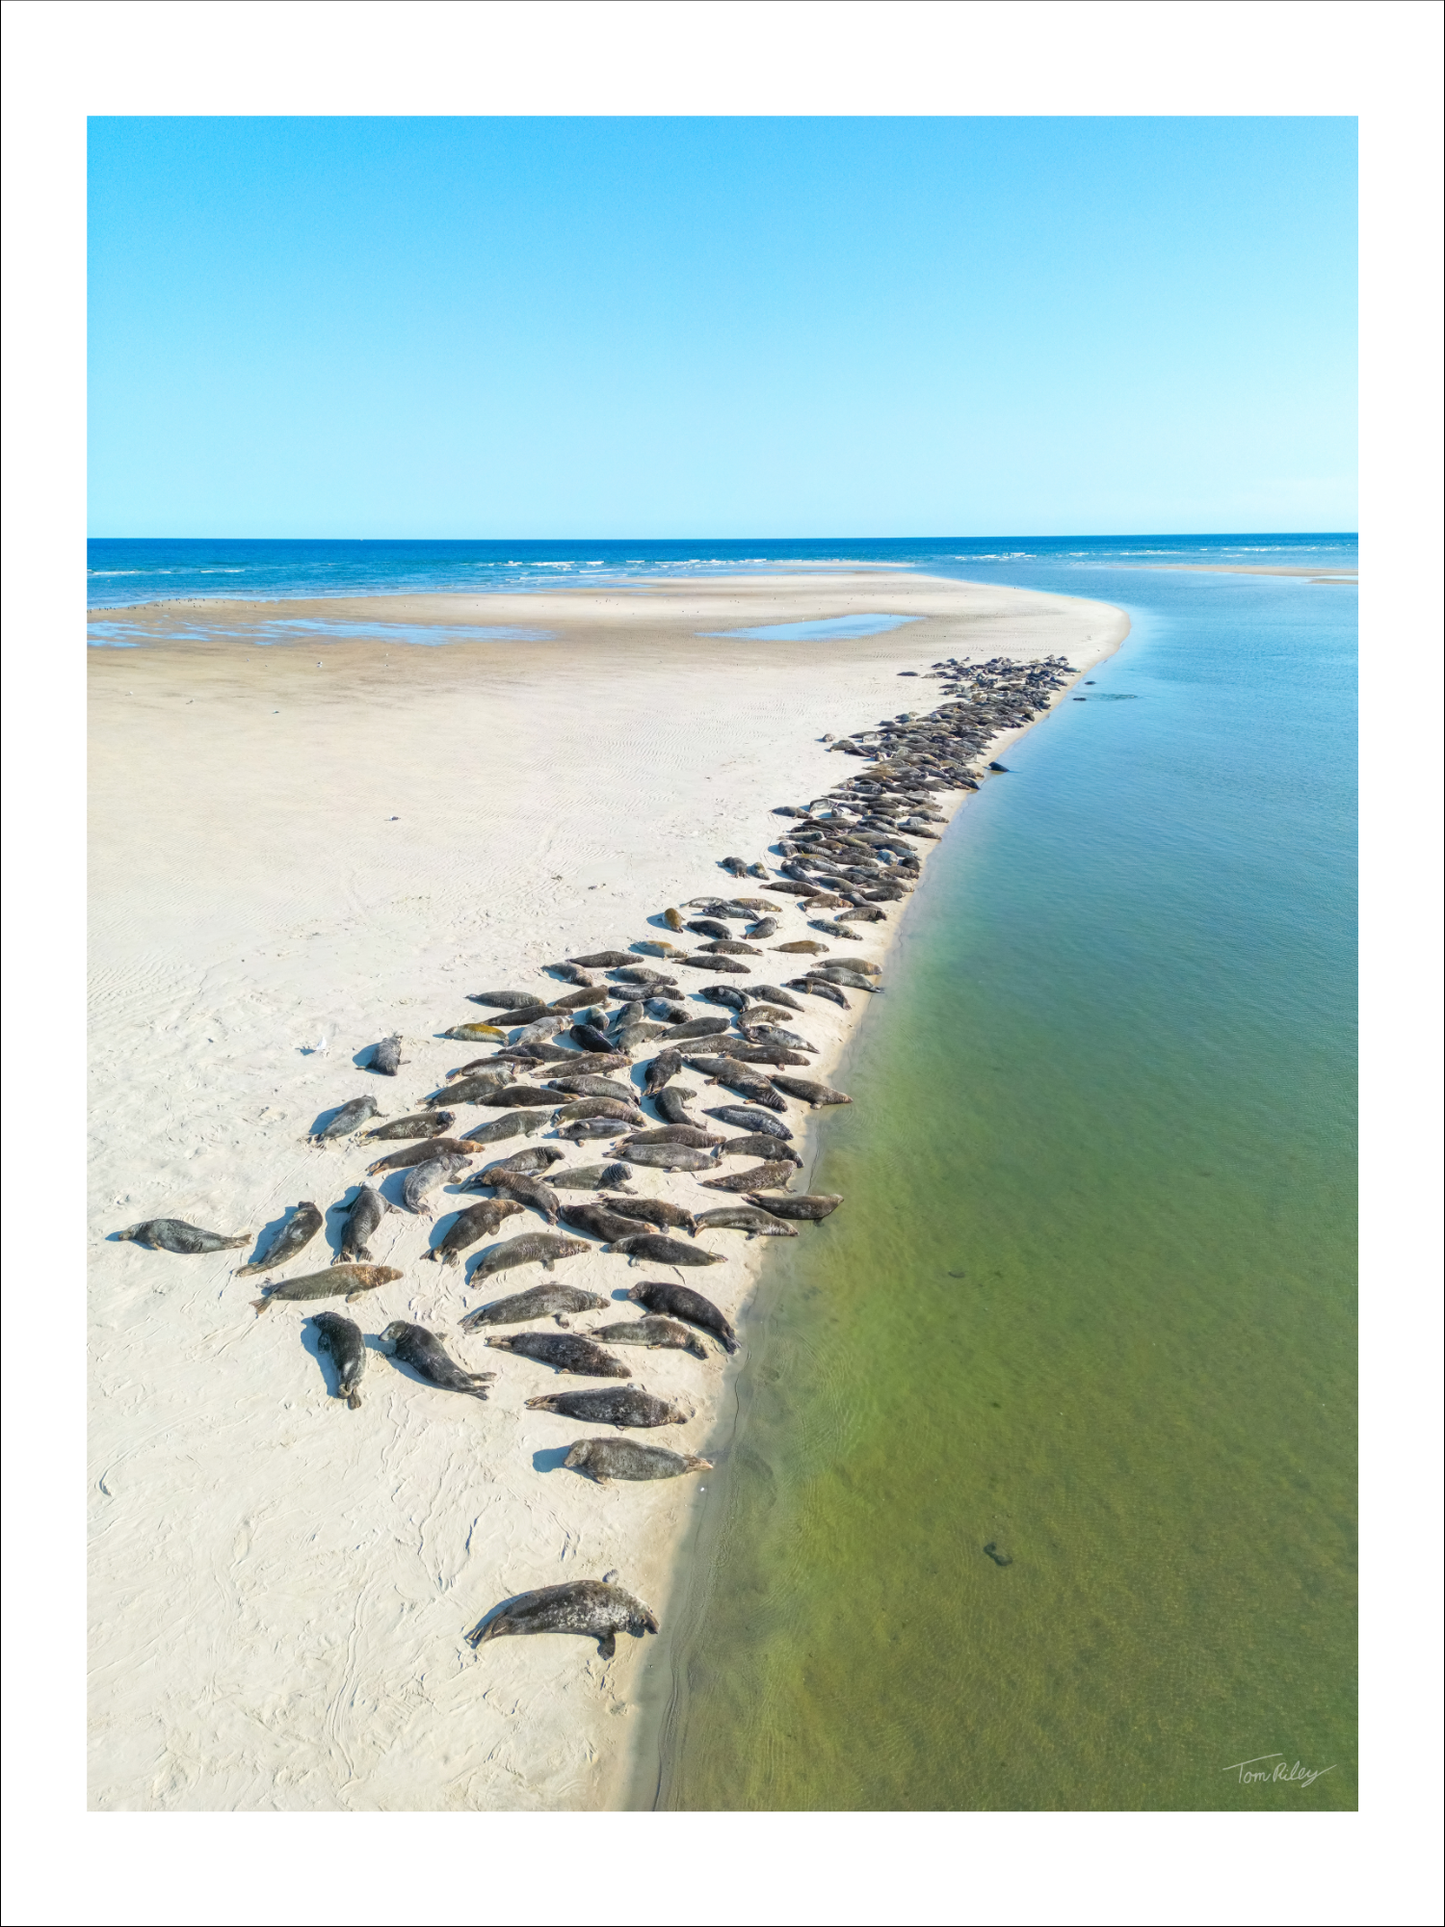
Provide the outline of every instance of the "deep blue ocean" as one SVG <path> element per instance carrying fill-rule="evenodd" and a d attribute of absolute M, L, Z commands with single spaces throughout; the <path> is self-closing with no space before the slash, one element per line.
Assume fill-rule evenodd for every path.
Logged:
<path fill-rule="evenodd" d="M 1358 539 L 1352 534 L 1265 534 L 1018 537 L 645 541 L 348 541 L 91 538 L 88 545 L 88 605 L 94 609 L 193 596 L 263 600 L 434 592 L 544 592 L 565 583 L 813 567 L 868 564 L 1105 596 L 1105 589 L 1080 579 L 1100 570 L 1160 563 L 1246 564 L 1336 569 L 1356 567 Z"/>

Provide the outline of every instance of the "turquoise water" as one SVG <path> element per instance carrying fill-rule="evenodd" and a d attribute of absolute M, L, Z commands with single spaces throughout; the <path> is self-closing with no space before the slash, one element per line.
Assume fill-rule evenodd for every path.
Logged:
<path fill-rule="evenodd" d="M 811 538 L 673 541 L 392 541 L 91 538 L 88 544 L 88 605 L 109 607 L 168 598 L 276 598 L 485 591 L 542 592 L 588 583 L 807 568 L 914 568 L 938 574 L 1004 581 L 1023 580 L 1022 570 L 1060 571 L 1077 593 L 1093 593 L 1079 575 L 1121 562 L 1180 561 L 1271 563 L 1324 568 L 1355 565 L 1353 534 L 1253 534 L 1025 537 Z"/>
<path fill-rule="evenodd" d="M 837 1078 L 856 1103 L 824 1119 L 813 1187 L 845 1193 L 846 1206 L 770 1260 L 747 1330 L 735 1429 L 721 1442 L 686 1586 L 649 1661 L 636 1804 L 679 1808 L 1304 1810 L 1354 1806 L 1354 591 L 1284 579 L 1093 569 L 1088 591 L 1129 608 L 1134 633 L 1087 687 L 1009 752 L 1011 770 L 964 808 L 928 864 L 888 975 Z M 1010 580 L 1063 588 L 1066 566 L 1012 563 Z"/>
<path fill-rule="evenodd" d="M 891 631 L 920 618 L 882 614 L 860 614 L 851 616 L 769 625 L 700 634 L 774 640 L 811 640 L 854 639 Z"/>
<path fill-rule="evenodd" d="M 323 619 L 281 619 L 249 625 L 243 633 L 246 640 L 259 646 L 302 640 L 319 642 L 361 640 L 421 646 L 440 646 L 453 642 L 549 640 L 554 632 L 542 629 L 495 624 L 477 624 L 459 628 L 436 625 L 387 623 L 354 623 Z M 87 626 L 87 640 L 90 647 L 137 647 L 154 640 L 154 631 L 136 622 L 90 620 Z M 207 627 L 200 618 L 192 629 L 168 631 L 170 640 L 236 640 L 236 629 Z"/>

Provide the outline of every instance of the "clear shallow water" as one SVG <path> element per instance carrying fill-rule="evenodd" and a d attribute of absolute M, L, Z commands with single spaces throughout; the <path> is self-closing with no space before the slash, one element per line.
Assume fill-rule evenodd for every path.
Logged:
<path fill-rule="evenodd" d="M 746 628 L 717 632 L 699 632 L 705 635 L 780 640 L 813 640 L 852 639 L 892 631 L 920 618 L 877 614 L 860 614 L 844 617 Z"/>
<path fill-rule="evenodd" d="M 246 627 L 245 639 L 259 646 L 304 639 L 322 642 L 360 639 L 420 646 L 440 646 L 451 642 L 550 640 L 553 632 L 544 629 L 492 624 L 470 625 L 464 628 L 388 623 L 351 623 L 321 619 L 279 619 Z M 91 620 L 87 626 L 87 640 L 91 647 L 137 647 L 154 640 L 153 632 L 137 622 Z M 237 639 L 235 629 L 208 628 L 201 620 L 194 629 L 169 631 L 169 640 Z"/>
<path fill-rule="evenodd" d="M 846 1206 L 770 1259 L 748 1335 L 736 1431 L 711 1476 L 689 1588 L 675 1601 L 643 1682 L 644 1717 L 661 1725 L 635 1786 L 636 1804 L 698 1809 L 1301 1809 L 1354 1806 L 1354 592 L 1287 579 L 1127 572 L 1096 561 L 1087 591 L 1130 608 L 1135 632 L 1081 693 L 1009 752 L 1011 769 L 964 809 L 930 862 L 889 975 L 838 1078 L 856 1104 L 826 1116 L 813 1186 L 846 1194 Z M 1008 558 L 1006 579 L 1043 589 L 1079 585 L 1075 563 Z M 1243 1782 L 1241 1762 L 1322 1772 L 1321 1779 Z"/>
<path fill-rule="evenodd" d="M 425 592 L 542 591 L 578 581 L 589 582 L 834 565 L 918 568 L 933 573 L 1011 582 L 1020 567 L 1059 569 L 1067 575 L 1124 562 L 1241 561 L 1257 565 L 1354 567 L 1355 536 L 1253 534 L 1113 537 L 841 539 L 553 542 L 184 540 L 92 538 L 88 545 L 88 603 L 106 608 L 181 596 L 259 599 Z"/>

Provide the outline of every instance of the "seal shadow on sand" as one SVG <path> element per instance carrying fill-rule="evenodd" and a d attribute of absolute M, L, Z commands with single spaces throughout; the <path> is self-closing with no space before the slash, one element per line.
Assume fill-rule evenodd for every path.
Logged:
<path fill-rule="evenodd" d="M 295 1215 L 292 1208 L 284 1207 L 279 1215 L 262 1226 L 256 1236 L 254 1247 L 250 1256 L 243 1261 L 248 1264 L 256 1262 L 269 1247 L 286 1223 Z"/>
<path fill-rule="evenodd" d="M 328 1350 L 320 1345 L 320 1336 L 314 1324 L 314 1318 L 308 1317 L 301 1325 L 301 1339 L 304 1351 L 316 1362 L 323 1380 L 327 1398 L 339 1397 L 339 1371 Z"/>
<path fill-rule="evenodd" d="M 344 1103 L 329 1108 L 318 1115 L 307 1134 L 308 1137 L 316 1137 L 347 1107 Z"/>
<path fill-rule="evenodd" d="M 345 1219 L 365 1186 L 364 1178 L 347 1187 L 341 1198 L 327 1207 L 323 1215 L 323 1235 L 332 1254 L 332 1262 L 339 1262 L 345 1234 Z"/>
<path fill-rule="evenodd" d="M 540 1449 L 532 1454 L 532 1463 L 535 1471 L 545 1473 L 563 1469 L 567 1458 L 572 1450 L 572 1444 L 557 1447 Z M 578 1471 L 578 1477 L 586 1477 L 585 1473 Z"/>

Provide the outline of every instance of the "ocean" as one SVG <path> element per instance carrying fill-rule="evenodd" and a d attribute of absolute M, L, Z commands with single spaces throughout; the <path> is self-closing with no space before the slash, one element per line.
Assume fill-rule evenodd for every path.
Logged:
<path fill-rule="evenodd" d="M 963 808 L 925 868 L 890 968 L 835 1079 L 856 1102 L 826 1115 L 812 1188 L 844 1193 L 844 1208 L 773 1255 L 750 1317 L 734 1426 L 715 1445 L 703 1520 L 646 1679 L 635 1805 L 684 1809 L 1311 1809 L 1355 1806 L 1355 591 L 1291 578 L 1162 573 L 1013 557 L 1003 578 L 1042 589 L 1077 583 L 1130 611 L 1134 630 L 1092 681 L 1008 752 L 1010 771 Z"/>

